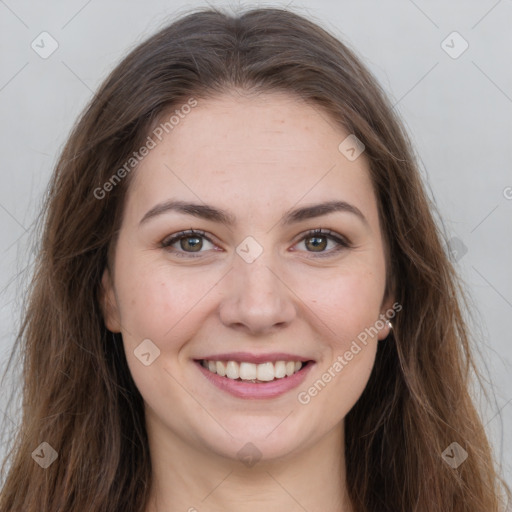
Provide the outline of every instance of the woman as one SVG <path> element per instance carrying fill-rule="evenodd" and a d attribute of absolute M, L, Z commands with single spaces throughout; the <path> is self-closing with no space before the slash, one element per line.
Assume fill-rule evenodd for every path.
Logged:
<path fill-rule="evenodd" d="M 233 18 L 210 8 L 186 15 L 135 49 L 109 76 L 76 125 L 56 167 L 45 208 L 41 248 L 19 342 L 25 355 L 23 419 L 2 493 L 0 511 L 250 511 L 421 512 L 499 512 L 500 484 L 486 435 L 470 395 L 468 369 L 475 367 L 462 311 L 464 299 L 420 179 L 409 140 L 376 81 L 347 47 L 310 21 L 283 9 L 257 9 Z"/>

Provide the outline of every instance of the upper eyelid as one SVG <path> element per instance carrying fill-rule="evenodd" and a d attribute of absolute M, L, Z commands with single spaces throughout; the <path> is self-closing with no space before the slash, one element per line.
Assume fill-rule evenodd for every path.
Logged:
<path fill-rule="evenodd" d="M 194 230 L 185 230 L 177 232 L 167 236 L 163 239 L 161 243 L 163 244 L 174 239 L 173 243 L 180 240 L 181 238 L 192 237 L 196 235 L 204 238 L 208 240 L 212 243 L 216 243 L 210 238 L 212 238 L 207 232 L 200 230 Z"/>

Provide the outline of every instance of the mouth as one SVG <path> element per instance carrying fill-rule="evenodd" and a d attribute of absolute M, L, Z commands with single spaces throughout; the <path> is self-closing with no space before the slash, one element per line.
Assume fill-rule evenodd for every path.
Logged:
<path fill-rule="evenodd" d="M 280 360 L 257 363 L 246 361 L 203 359 L 195 359 L 194 362 L 207 380 L 218 388 L 240 398 L 272 398 L 280 395 L 298 386 L 305 378 L 316 362 L 312 360 Z"/>

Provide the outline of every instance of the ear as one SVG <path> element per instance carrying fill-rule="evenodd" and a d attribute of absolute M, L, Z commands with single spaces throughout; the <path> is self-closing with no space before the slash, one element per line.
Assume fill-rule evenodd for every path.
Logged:
<path fill-rule="evenodd" d="M 379 330 L 378 337 L 379 340 L 383 340 L 388 337 L 391 331 L 391 328 L 387 322 L 387 320 L 393 322 L 394 316 L 403 308 L 394 300 L 394 296 L 390 295 L 382 304 L 380 315 L 379 317 L 385 325 Z"/>
<path fill-rule="evenodd" d="M 100 291 L 100 305 L 106 327 L 112 332 L 121 332 L 121 325 L 118 305 L 111 277 L 109 270 L 106 268 L 102 276 Z"/>

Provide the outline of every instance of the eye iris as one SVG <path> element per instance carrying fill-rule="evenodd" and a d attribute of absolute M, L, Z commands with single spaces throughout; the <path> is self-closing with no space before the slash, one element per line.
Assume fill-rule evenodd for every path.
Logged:
<path fill-rule="evenodd" d="M 306 245 L 315 249 L 325 249 L 327 242 L 327 240 L 325 236 L 314 236 L 306 239 Z M 308 240 L 313 241 L 313 243 L 312 244 L 308 244 Z M 313 252 L 317 252 L 319 251 L 315 251 Z"/>
<path fill-rule="evenodd" d="M 203 242 L 202 241 L 200 237 L 193 236 L 195 237 L 186 237 L 181 239 L 180 241 L 180 245 L 183 250 L 193 249 L 192 250 L 192 252 L 198 252 L 202 247 Z M 192 243 L 189 242 L 192 241 Z"/>

